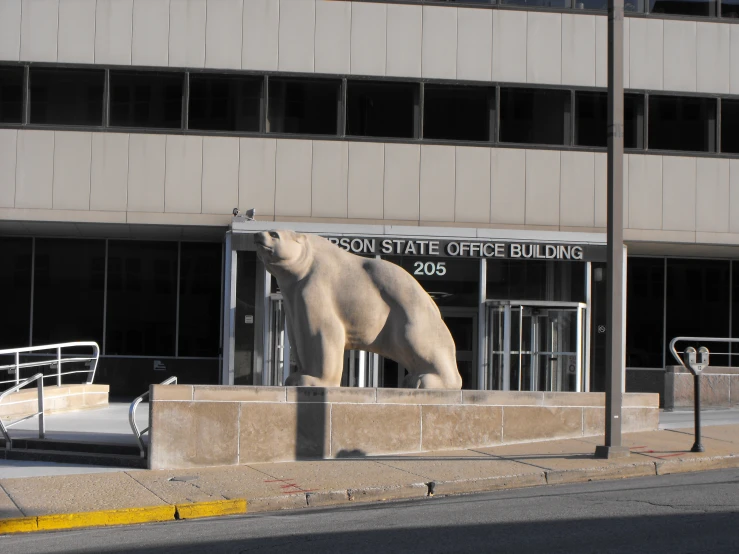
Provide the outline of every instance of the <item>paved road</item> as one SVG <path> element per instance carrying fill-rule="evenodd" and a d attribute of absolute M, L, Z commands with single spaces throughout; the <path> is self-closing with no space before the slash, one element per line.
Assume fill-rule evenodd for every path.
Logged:
<path fill-rule="evenodd" d="M 0 537 L 0 551 L 9 554 L 59 552 L 110 553 L 114 552 L 155 553 L 287 552 L 314 553 L 332 552 L 373 553 L 400 552 L 431 552 L 620 553 L 739 553 L 739 469 L 712 472 L 509 491 L 406 502 L 363 505 L 340 509 L 324 509 L 150 525 Z"/>

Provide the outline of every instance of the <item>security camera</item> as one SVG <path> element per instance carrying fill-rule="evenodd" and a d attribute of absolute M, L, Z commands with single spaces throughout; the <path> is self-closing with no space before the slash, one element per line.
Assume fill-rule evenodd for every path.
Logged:
<path fill-rule="evenodd" d="M 238 213 L 240 213 L 238 208 L 234 208 L 232 212 L 233 216 L 236 217 L 240 214 Z"/>

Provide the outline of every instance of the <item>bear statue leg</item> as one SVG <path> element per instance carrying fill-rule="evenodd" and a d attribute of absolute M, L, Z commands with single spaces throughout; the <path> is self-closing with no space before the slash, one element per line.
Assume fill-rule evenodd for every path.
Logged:
<path fill-rule="evenodd" d="M 439 320 L 426 325 L 410 324 L 405 329 L 404 337 L 407 342 L 408 360 L 404 365 L 408 368 L 409 373 L 403 385 L 410 388 L 437 389 L 461 389 L 462 381 L 457 368 L 455 346 L 452 338 L 443 322 Z"/>
<path fill-rule="evenodd" d="M 299 347 L 299 357 L 302 367 L 301 371 L 291 374 L 286 382 L 286 386 L 315 386 L 336 387 L 340 386 L 343 371 L 345 336 L 343 325 L 338 321 L 322 325 L 319 335 L 309 340 L 302 340 Z"/>

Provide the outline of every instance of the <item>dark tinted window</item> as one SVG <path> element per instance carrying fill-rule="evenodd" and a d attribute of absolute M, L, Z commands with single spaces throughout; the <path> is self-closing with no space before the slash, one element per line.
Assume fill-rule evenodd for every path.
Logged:
<path fill-rule="evenodd" d="M 739 338 L 739 266 L 736 262 L 732 262 L 733 266 L 732 271 L 732 303 L 731 307 L 732 313 L 732 338 Z M 733 367 L 739 366 L 739 356 L 731 356 L 730 362 Z M 739 343 L 729 344 L 732 353 L 739 354 Z"/>
<path fill-rule="evenodd" d="M 716 101 L 712 99 L 685 97 L 659 96 L 651 95 L 649 99 L 649 128 L 648 133 L 650 149 L 655 149 L 689 151 L 715 151 L 715 133 Z"/>
<path fill-rule="evenodd" d="M 627 267 L 627 314 L 626 337 L 626 367 L 662 368 L 663 364 L 664 341 L 663 335 L 664 299 L 664 258 L 633 258 L 629 257 Z"/>
<path fill-rule="evenodd" d="M 716 0 L 650 0 L 650 13 L 661 14 L 669 14 L 693 16 L 716 16 L 716 11 L 717 7 Z"/>
<path fill-rule="evenodd" d="M 263 269 L 258 273 L 255 251 L 239 251 L 237 258 L 237 269 L 234 349 L 234 383 L 238 385 L 254 385 L 254 377 L 255 323 L 258 318 L 255 304 L 257 273 L 264 280 Z M 275 283 L 275 279 L 270 280 Z"/>
<path fill-rule="evenodd" d="M 607 93 L 599 92 L 575 92 L 575 144 L 581 146 L 607 147 Z M 644 110 L 643 96 L 635 94 L 624 94 L 624 148 L 643 148 Z"/>
<path fill-rule="evenodd" d="M 104 240 L 36 239 L 34 281 L 33 344 L 38 345 L 72 341 L 96 341 L 102 348 L 103 330 L 105 256 L 105 244 Z"/>
<path fill-rule="evenodd" d="M 30 122 L 38 124 L 91 125 L 102 125 L 103 112 L 104 70 L 84 70 L 31 68 L 29 77 L 30 95 Z"/>
<path fill-rule="evenodd" d="M 170 128 L 180 128 L 182 115 L 183 75 L 178 73 L 144 73 L 117 71 L 110 71 L 110 125 L 123 127 Z"/>
<path fill-rule="evenodd" d="M 145 241 L 109 241 L 107 313 L 106 326 L 106 353 L 110 355 L 142 355 L 173 356 L 175 352 L 175 329 L 177 290 L 177 243 Z"/>
<path fill-rule="evenodd" d="M 269 92 L 268 131 L 278 133 L 314 134 L 323 135 L 336 135 L 338 130 L 340 81 L 324 80 L 309 81 L 293 79 L 269 79 L 268 86 Z"/>
<path fill-rule="evenodd" d="M 500 117 L 500 142 L 564 145 L 569 143 L 570 91 L 537 89 L 501 88 Z"/>
<path fill-rule="evenodd" d="M 196 243 L 181 243 L 180 275 L 180 295 L 178 356 L 214 357 L 218 355 L 219 348 L 220 330 L 221 258 L 222 244 Z"/>
<path fill-rule="evenodd" d="M 721 151 L 729 153 L 739 153 L 739 133 L 736 131 L 739 130 L 739 100 L 721 100 Z"/>
<path fill-rule="evenodd" d="M 21 347 L 29 345 L 29 331 L 31 307 L 31 272 L 32 240 L 25 238 L 0 238 L 0 260 L 2 260 L 2 269 L 0 269 L 0 306 L 2 306 L 2 315 L 0 319 L 0 349 Z M 2 358 L 0 364 L 4 364 L 8 361 Z M 0 380 L 4 380 L 8 377 L 2 376 Z"/>
<path fill-rule="evenodd" d="M 347 134 L 355 136 L 411 138 L 416 137 L 416 111 L 418 92 L 418 85 L 406 83 L 349 81 L 347 87 Z"/>
<path fill-rule="evenodd" d="M 260 112 L 263 80 L 258 78 L 190 74 L 189 112 L 189 129 L 258 132 L 260 128 Z"/>
<path fill-rule="evenodd" d="M 22 123 L 22 111 L 23 89 L 24 67 L 0 67 L 0 123 Z"/>
<path fill-rule="evenodd" d="M 508 5 L 518 5 L 530 7 L 542 7 L 565 8 L 570 8 L 570 0 L 500 0 L 501 4 Z"/>
<path fill-rule="evenodd" d="M 729 272 L 730 262 L 711 260 L 692 260 L 668 259 L 667 264 L 666 351 L 671 340 L 676 336 L 729 337 L 729 282 Z M 728 357 L 717 353 L 728 353 L 728 344 L 715 343 L 707 347 L 714 352 L 709 360 L 712 366 L 728 366 Z M 667 365 L 677 365 L 671 353 L 666 352 Z M 683 343 L 680 349 L 687 347 L 689 343 Z M 700 344 L 696 343 L 692 345 L 697 348 Z"/>
<path fill-rule="evenodd" d="M 584 285 L 585 273 L 585 264 L 581 262 L 562 262 L 499 260 L 487 260 L 487 298 L 498 300 L 545 300 L 568 301 L 584 301 L 585 293 Z M 547 288 L 549 282 L 554 283 L 553 287 Z"/>
<path fill-rule="evenodd" d="M 494 89 L 478 87 L 463 87 L 432 85 L 426 85 L 424 91 L 424 120 L 423 134 L 424 138 L 439 139 L 477 141 L 488 141 L 492 139 L 491 129 L 493 125 L 495 100 Z"/>
<path fill-rule="evenodd" d="M 722 0 L 721 5 L 721 16 L 725 18 L 739 18 L 739 0 Z"/>

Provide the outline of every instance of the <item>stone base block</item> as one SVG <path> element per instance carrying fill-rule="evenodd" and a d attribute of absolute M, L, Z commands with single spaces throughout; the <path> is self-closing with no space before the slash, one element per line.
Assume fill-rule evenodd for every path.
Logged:
<path fill-rule="evenodd" d="M 44 413 L 48 414 L 80 410 L 108 405 L 109 385 L 80 384 L 79 385 L 49 386 L 44 386 Z M 4 398 L 0 404 L 0 417 L 17 419 L 38 412 L 38 394 L 36 388 L 26 389 L 10 394 Z"/>

